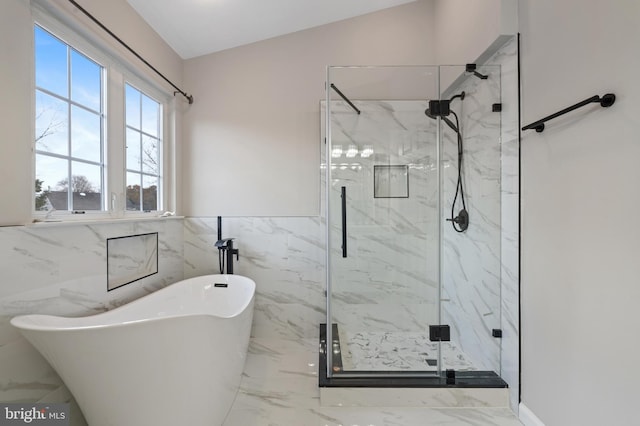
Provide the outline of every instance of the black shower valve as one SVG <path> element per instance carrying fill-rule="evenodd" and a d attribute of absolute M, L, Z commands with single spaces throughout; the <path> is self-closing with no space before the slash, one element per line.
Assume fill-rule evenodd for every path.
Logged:
<path fill-rule="evenodd" d="M 459 226 L 459 232 L 465 231 L 468 228 L 469 224 L 469 217 L 468 213 L 465 209 L 461 209 L 463 210 L 460 210 L 457 216 L 449 219 L 445 220 L 453 222 Z"/>

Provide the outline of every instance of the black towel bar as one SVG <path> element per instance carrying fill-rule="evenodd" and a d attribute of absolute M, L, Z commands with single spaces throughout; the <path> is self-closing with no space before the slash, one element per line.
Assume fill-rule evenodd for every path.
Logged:
<path fill-rule="evenodd" d="M 601 97 L 597 95 L 587 99 L 544 118 L 523 127 L 522 130 L 535 129 L 539 133 L 545 130 L 545 122 L 558 117 L 579 108 L 589 104 L 598 102 L 603 107 L 609 107 L 615 103 L 616 95 L 610 93 L 604 95 Z"/>

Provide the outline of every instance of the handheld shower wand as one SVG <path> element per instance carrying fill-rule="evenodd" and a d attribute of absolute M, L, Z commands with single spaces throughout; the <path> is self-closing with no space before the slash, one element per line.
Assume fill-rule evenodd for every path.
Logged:
<path fill-rule="evenodd" d="M 430 118 L 435 119 L 439 116 L 457 135 L 458 154 L 457 181 L 455 195 L 451 207 L 451 216 L 445 220 L 451 222 L 454 230 L 460 233 L 466 231 L 469 225 L 469 215 L 466 209 L 466 205 L 462 180 L 463 141 L 458 117 L 456 113 L 450 109 L 450 102 L 458 98 L 462 101 L 465 97 L 465 91 L 446 100 L 435 100 L 429 101 L 429 108 L 425 110 L 425 114 Z M 455 215 L 456 204 L 459 196 L 463 208 Z M 455 125 L 447 116 L 451 114 L 455 119 Z"/>

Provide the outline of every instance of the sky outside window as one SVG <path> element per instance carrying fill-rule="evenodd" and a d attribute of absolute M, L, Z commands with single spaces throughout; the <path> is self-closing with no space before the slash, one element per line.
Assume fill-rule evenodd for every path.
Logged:
<path fill-rule="evenodd" d="M 36 209 L 51 208 L 51 201 L 55 198 L 58 204 L 55 208 L 59 210 L 66 190 L 68 203 L 63 209 L 74 209 L 81 204 L 85 210 L 102 210 L 101 195 L 103 191 L 103 118 L 102 107 L 103 85 L 102 81 L 103 67 L 40 27 L 35 25 L 35 78 L 36 88 L 35 99 L 36 105 L 35 120 L 36 180 L 41 183 L 41 191 L 56 192 L 56 198 L 42 193 L 36 194 Z M 90 198 L 85 193 L 92 193 Z"/>

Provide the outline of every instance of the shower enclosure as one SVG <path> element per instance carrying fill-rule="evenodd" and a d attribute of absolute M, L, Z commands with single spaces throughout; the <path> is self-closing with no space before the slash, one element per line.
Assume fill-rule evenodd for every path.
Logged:
<path fill-rule="evenodd" d="M 323 154 L 327 250 L 327 359 L 327 377 L 439 377 L 450 371 L 500 372 L 501 277 L 501 78 L 499 65 L 482 65 L 474 70 L 467 66 L 328 67 L 326 99 L 322 104 L 325 148 Z M 458 213 L 464 208 L 468 215 L 468 228 L 460 232 Z"/>

